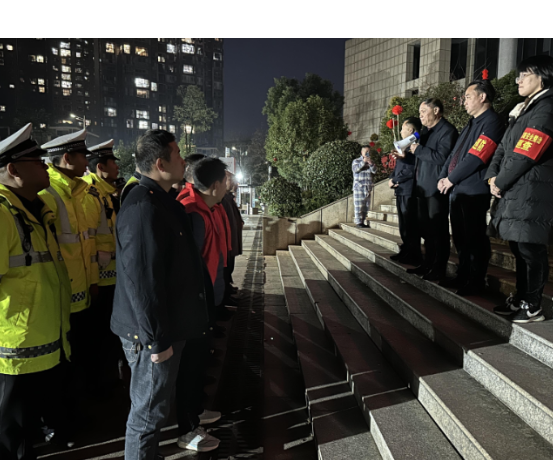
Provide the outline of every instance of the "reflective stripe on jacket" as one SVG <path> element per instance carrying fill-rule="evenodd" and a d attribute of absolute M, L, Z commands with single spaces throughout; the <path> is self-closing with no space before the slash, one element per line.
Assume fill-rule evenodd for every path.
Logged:
<path fill-rule="evenodd" d="M 63 348 L 66 357 L 70 357 L 70 348 L 68 340 L 71 288 L 69 277 L 58 244 L 50 227 L 54 222 L 54 215 L 45 203 L 42 212 L 42 224 L 37 220 L 23 205 L 17 196 L 4 186 L 0 184 L 0 373 L 11 375 L 27 374 L 47 370 L 57 365 L 60 360 L 60 349 Z"/>

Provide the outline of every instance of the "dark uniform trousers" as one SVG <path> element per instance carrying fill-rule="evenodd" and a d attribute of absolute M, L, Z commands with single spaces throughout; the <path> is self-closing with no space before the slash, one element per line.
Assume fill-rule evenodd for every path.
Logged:
<path fill-rule="evenodd" d="M 540 306 L 545 285 L 548 280 L 549 273 L 548 250 L 546 245 L 527 243 L 522 243 L 510 241 L 509 245 L 516 258 L 516 287 L 517 291 L 516 295 L 518 299 L 523 300 L 535 306 Z"/>
<path fill-rule="evenodd" d="M 434 271 L 445 274 L 450 253 L 450 240 L 448 215 L 449 209 L 449 198 L 447 195 L 438 194 L 428 197 L 417 197 L 418 211 L 418 223 L 421 234 L 425 241 L 425 257 L 423 266 Z"/>
<path fill-rule="evenodd" d="M 490 206 L 490 194 L 469 195 L 465 194 L 452 194 L 450 201 L 450 219 L 454 244 L 458 254 L 459 262 L 457 277 L 461 284 L 469 283 L 478 286 L 483 286 L 491 254 L 490 240 L 486 234 L 487 224 L 486 216 Z"/>
<path fill-rule="evenodd" d="M 401 248 L 401 252 L 412 256 L 421 258 L 421 236 L 418 228 L 417 211 L 417 201 L 416 197 L 399 195 L 400 196 L 396 196 L 396 205 L 398 217 L 400 235 L 403 242 Z"/>

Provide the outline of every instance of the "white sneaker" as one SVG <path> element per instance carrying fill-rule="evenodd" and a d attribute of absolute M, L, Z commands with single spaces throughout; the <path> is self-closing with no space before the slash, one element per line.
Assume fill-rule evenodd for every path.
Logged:
<path fill-rule="evenodd" d="M 199 424 L 204 425 L 213 423 L 217 421 L 221 418 L 221 412 L 208 410 L 204 410 L 199 416 L 200 420 Z"/>
<path fill-rule="evenodd" d="M 219 446 L 220 440 L 210 435 L 200 426 L 194 430 L 178 438 L 177 444 L 180 448 L 187 449 L 199 452 L 206 452 L 214 450 Z"/>

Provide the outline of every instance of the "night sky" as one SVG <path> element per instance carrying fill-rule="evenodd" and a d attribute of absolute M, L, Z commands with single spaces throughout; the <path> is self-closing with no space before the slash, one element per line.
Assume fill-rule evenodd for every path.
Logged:
<path fill-rule="evenodd" d="M 314 73 L 332 82 L 335 90 L 343 94 L 345 39 L 224 39 L 224 111 L 225 140 L 250 137 L 258 129 L 266 129 L 266 117 L 261 113 L 266 99 L 268 89 L 274 85 L 274 79 L 283 76 L 302 80 L 306 73 Z"/>

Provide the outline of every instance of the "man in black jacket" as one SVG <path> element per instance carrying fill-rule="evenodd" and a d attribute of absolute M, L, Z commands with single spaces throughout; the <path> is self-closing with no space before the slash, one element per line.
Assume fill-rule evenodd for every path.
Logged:
<path fill-rule="evenodd" d="M 202 259 L 195 245 L 191 228 L 183 207 L 168 194 L 171 186 L 183 179 L 184 163 L 173 135 L 165 131 L 147 131 L 138 141 L 136 159 L 142 177 L 139 184 L 130 192 L 124 201 L 117 219 L 117 263 L 118 279 L 110 328 L 122 341 L 124 352 L 132 373 L 130 391 L 132 405 L 127 424 L 125 450 L 125 459 L 156 459 L 160 431 L 169 414 L 171 392 L 175 384 L 181 355 L 186 339 L 202 336 L 207 331 L 208 318 Z"/>
<path fill-rule="evenodd" d="M 484 178 L 491 159 L 505 131 L 503 120 L 491 107 L 496 92 L 488 80 L 475 80 L 466 88 L 464 105 L 467 112 L 472 117 L 460 136 L 441 173 L 438 188 L 442 194 L 450 193 L 450 218 L 453 238 L 459 259 L 459 264 L 456 277 L 452 279 L 445 279 L 439 284 L 446 287 L 458 288 L 457 293 L 462 296 L 477 295 L 484 289 L 486 272 L 491 255 L 490 241 L 486 234 L 487 224 L 486 218 L 490 203 L 489 187 Z"/>
<path fill-rule="evenodd" d="M 415 170 L 415 185 L 414 194 L 417 198 L 418 208 L 418 220 L 422 236 L 425 240 L 425 258 L 423 264 L 415 269 L 408 269 L 407 272 L 420 275 L 426 280 L 441 280 L 445 275 L 450 252 L 450 243 L 448 215 L 449 211 L 449 201 L 447 196 L 442 194 L 438 190 L 437 185 L 441 171 L 458 137 L 458 130 L 443 117 L 443 104 L 438 98 L 430 98 L 421 103 L 419 110 L 421 122 L 427 128 L 421 133 L 420 143 L 413 143 L 410 148 L 416 157 Z"/>

